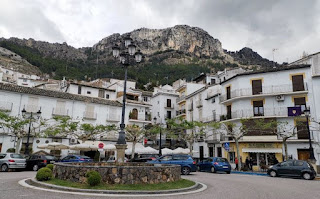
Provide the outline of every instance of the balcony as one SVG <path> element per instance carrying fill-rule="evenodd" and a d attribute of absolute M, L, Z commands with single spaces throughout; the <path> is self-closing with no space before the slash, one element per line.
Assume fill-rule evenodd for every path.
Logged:
<path fill-rule="evenodd" d="M 216 115 L 212 115 L 210 116 L 204 117 L 202 121 L 205 122 L 216 122 L 220 121 L 220 118 Z"/>
<path fill-rule="evenodd" d="M 197 108 L 201 108 L 203 105 L 202 101 L 201 100 L 197 100 L 196 102 L 196 106 Z"/>
<path fill-rule="evenodd" d="M 176 116 L 182 116 L 182 115 L 186 114 L 186 109 L 182 109 L 177 111 L 176 112 Z"/>
<path fill-rule="evenodd" d="M 303 92 L 307 92 L 308 90 L 308 88 L 307 83 L 304 83 L 304 90 L 295 91 L 293 88 L 292 84 L 279 85 L 267 86 L 262 86 L 262 92 L 258 94 L 253 94 L 252 88 L 248 88 L 238 89 L 232 90 L 230 94 L 230 98 L 228 98 L 226 94 L 220 96 L 220 101 L 223 102 L 224 102 L 231 99 L 242 97 L 248 97 L 264 95 L 277 95 L 290 93 Z"/>
<path fill-rule="evenodd" d="M 254 113 L 253 109 L 246 109 L 234 111 L 231 112 L 231 118 L 230 117 L 226 119 L 234 119 L 246 118 L 265 117 L 288 117 L 288 112 L 287 107 L 274 107 L 270 108 L 266 107 L 258 113 Z"/>
<path fill-rule="evenodd" d="M 84 114 L 83 118 L 89 120 L 96 120 L 97 118 L 97 114 L 93 111 L 85 111 Z"/>
<path fill-rule="evenodd" d="M 185 101 L 186 96 L 184 95 L 182 95 L 176 99 L 176 103 L 181 103 L 179 102 Z"/>
<path fill-rule="evenodd" d="M 145 117 L 146 118 L 141 118 L 137 117 L 139 118 L 129 118 L 129 122 L 136 123 L 150 123 L 151 124 L 152 123 L 151 118 Z"/>
<path fill-rule="evenodd" d="M 68 110 L 67 110 L 64 108 L 53 108 L 52 113 L 52 115 L 59 116 L 68 116 Z"/>
<path fill-rule="evenodd" d="M 12 110 L 13 104 L 12 102 L 2 101 L 0 101 L 0 111 L 9 112 Z"/>
<path fill-rule="evenodd" d="M 164 107 L 167 109 L 174 109 L 174 104 L 173 103 L 169 104 L 165 103 Z"/>

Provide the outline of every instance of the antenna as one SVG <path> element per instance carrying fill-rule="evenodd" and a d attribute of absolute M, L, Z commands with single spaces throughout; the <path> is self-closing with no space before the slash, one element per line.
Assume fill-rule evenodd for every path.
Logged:
<path fill-rule="evenodd" d="M 275 66 L 274 55 L 276 50 L 279 50 L 276 48 L 274 48 L 272 49 L 273 53 L 273 68 L 277 68 Z"/>

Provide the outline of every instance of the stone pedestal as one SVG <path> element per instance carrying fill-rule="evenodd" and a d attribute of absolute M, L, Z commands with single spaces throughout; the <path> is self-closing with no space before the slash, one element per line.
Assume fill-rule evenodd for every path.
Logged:
<path fill-rule="evenodd" d="M 117 155 L 116 160 L 117 162 L 122 163 L 124 162 L 125 155 L 125 151 L 127 147 L 127 145 L 125 144 L 118 144 L 114 145 L 116 146 Z"/>

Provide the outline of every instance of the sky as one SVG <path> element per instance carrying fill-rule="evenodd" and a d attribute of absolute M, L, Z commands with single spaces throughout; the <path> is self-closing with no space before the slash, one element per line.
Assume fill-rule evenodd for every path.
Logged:
<path fill-rule="evenodd" d="M 264 57 L 279 62 L 292 62 L 300 58 L 304 52 L 311 54 L 320 51 L 320 1 L 314 0 L 185 0 L 0 0 L 0 37 L 33 38 L 37 40 L 60 43 L 65 42 L 75 47 L 83 47 L 92 46 L 103 38 L 115 33 L 122 34 L 143 27 L 156 29 L 170 27 L 183 24 L 202 28 L 215 38 L 220 40 L 223 48 L 232 51 L 237 51 L 245 47 L 250 47 Z"/>

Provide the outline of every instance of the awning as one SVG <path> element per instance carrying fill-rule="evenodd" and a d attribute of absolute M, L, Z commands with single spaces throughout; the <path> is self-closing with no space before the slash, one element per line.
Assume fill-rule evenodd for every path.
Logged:
<path fill-rule="evenodd" d="M 244 148 L 243 147 L 242 152 L 260 153 L 282 153 L 282 149 L 280 148 Z"/>

